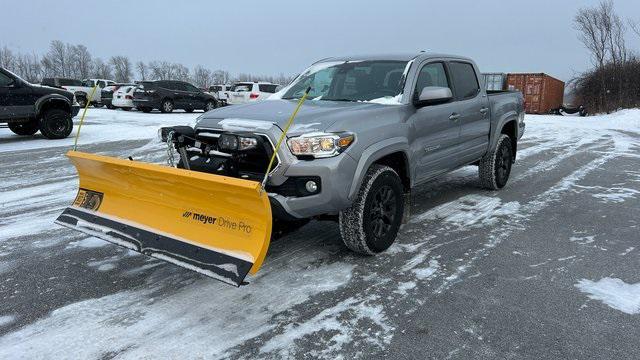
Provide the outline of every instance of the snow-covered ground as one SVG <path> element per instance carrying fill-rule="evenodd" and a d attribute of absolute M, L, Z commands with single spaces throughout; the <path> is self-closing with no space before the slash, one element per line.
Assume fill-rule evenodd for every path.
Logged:
<path fill-rule="evenodd" d="M 526 116 L 527 127 L 509 185 L 499 193 L 479 190 L 474 167 L 463 168 L 413 192 L 411 221 L 403 227 L 396 243 L 389 251 L 373 258 L 354 255 L 341 246 L 335 224 L 317 221 L 272 245 L 264 266 L 246 287 L 235 288 L 51 224 L 53 220 L 73 199 L 78 181 L 63 155 L 74 139 L 58 141 L 15 137 L 6 129 L 0 129 L 0 255 L 0 358 L 48 359 L 53 358 L 329 358 L 414 357 L 459 358 L 640 357 L 635 341 L 640 334 L 640 272 L 640 240 L 638 228 L 640 201 L 640 110 L 626 110 L 614 114 L 590 117 Z M 158 126 L 192 123 L 199 114 L 148 114 L 90 108 L 80 139 L 82 150 L 158 162 L 164 159 L 164 146 L 155 141 Z"/>

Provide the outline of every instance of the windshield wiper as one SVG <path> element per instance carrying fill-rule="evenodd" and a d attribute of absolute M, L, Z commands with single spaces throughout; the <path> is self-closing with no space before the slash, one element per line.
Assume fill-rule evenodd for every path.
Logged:
<path fill-rule="evenodd" d="M 343 98 L 323 98 L 319 100 L 328 101 L 334 101 L 351 102 L 357 102 L 358 100 Z"/>

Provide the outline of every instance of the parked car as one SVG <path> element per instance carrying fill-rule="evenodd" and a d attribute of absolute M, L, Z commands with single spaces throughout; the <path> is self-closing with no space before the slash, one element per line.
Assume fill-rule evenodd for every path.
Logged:
<path fill-rule="evenodd" d="M 133 99 L 133 95 L 135 88 L 136 90 L 137 85 L 128 85 L 126 86 L 122 86 L 117 89 L 113 94 L 112 103 L 112 108 L 120 108 L 126 111 L 131 110 L 134 106 Z"/>
<path fill-rule="evenodd" d="M 333 219 L 338 222 L 342 240 L 353 251 L 370 255 L 384 251 L 394 242 L 403 218 L 410 191 L 419 185 L 466 165 L 478 165 L 479 185 L 492 190 L 503 188 L 507 183 L 521 137 L 525 131 L 523 95 L 516 91 L 488 91 L 483 87 L 477 65 L 469 58 L 428 53 L 330 58 L 313 65 L 296 78 L 292 83 L 265 101 L 216 109 L 200 117 L 194 129 L 169 130 L 188 135 L 178 147 L 183 149 L 179 166 L 202 172 L 258 181 L 264 180 L 273 151 L 277 152 L 276 165 L 269 174 L 266 186 L 276 227 L 289 229 L 313 218 Z M 293 110 L 307 90 L 311 89 L 287 135 L 286 144 L 273 150 Z"/>
<path fill-rule="evenodd" d="M 235 84 L 233 90 L 229 92 L 227 102 L 230 104 L 241 104 L 256 101 L 263 100 L 275 93 L 279 85 L 266 82 L 240 82 Z"/>
<path fill-rule="evenodd" d="M 233 90 L 233 85 L 229 84 L 220 84 L 216 85 L 213 85 L 209 87 L 208 92 L 217 97 L 219 101 L 222 106 L 226 105 L 228 102 L 228 96 L 229 92 Z"/>
<path fill-rule="evenodd" d="M 192 112 L 196 109 L 200 109 L 208 111 L 218 107 L 218 101 L 214 96 L 203 91 L 191 84 L 184 81 L 162 80 L 156 81 L 144 81 L 139 83 L 133 94 L 133 105 L 138 109 L 144 112 L 149 112 L 154 109 L 158 109 L 164 113 L 169 113 L 176 109 L 182 109 L 188 112 Z"/>
<path fill-rule="evenodd" d="M 62 88 L 71 92 L 75 95 L 77 101 L 80 107 L 84 107 L 88 100 L 92 106 L 100 107 L 103 106 L 101 99 L 101 90 L 107 86 L 116 84 L 114 81 L 106 79 L 87 79 L 83 80 L 63 78 L 44 78 L 41 83 L 43 85 L 54 87 Z M 93 96 L 89 101 L 89 97 L 92 92 L 94 87 L 97 83 L 98 87 Z"/>
<path fill-rule="evenodd" d="M 123 86 L 137 86 L 137 84 L 129 83 L 117 83 L 113 85 L 108 85 L 102 89 L 101 94 L 101 103 L 110 109 L 114 109 L 113 104 L 112 106 L 113 93 Z"/>
<path fill-rule="evenodd" d="M 0 114 L 0 123 L 7 123 L 10 130 L 18 135 L 32 135 L 39 131 L 48 139 L 59 139 L 67 137 L 73 131 L 73 124 L 72 117 L 78 114 L 79 106 L 75 103 L 73 93 L 62 89 L 32 84 L 22 79 L 8 70 L 0 68 Z"/>

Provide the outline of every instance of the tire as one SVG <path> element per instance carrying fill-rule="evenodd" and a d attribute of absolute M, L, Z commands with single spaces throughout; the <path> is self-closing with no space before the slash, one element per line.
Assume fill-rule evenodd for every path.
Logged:
<path fill-rule="evenodd" d="M 116 109 L 116 107 L 110 104 L 108 104 L 107 107 L 108 109 L 112 110 Z"/>
<path fill-rule="evenodd" d="M 150 113 L 152 110 L 152 108 L 144 107 L 140 108 L 139 109 L 139 110 L 145 113 Z"/>
<path fill-rule="evenodd" d="M 485 155 L 481 160 L 479 166 L 479 175 L 481 186 L 486 189 L 493 190 L 497 190 L 503 188 L 507 183 L 511 170 L 514 158 L 512 144 L 510 137 L 504 134 L 501 134 L 494 149 Z"/>
<path fill-rule="evenodd" d="M 87 104 L 87 102 L 86 98 L 82 97 L 80 97 L 76 99 L 76 100 L 80 108 L 85 108 Z"/>
<path fill-rule="evenodd" d="M 173 111 L 174 107 L 174 106 L 173 102 L 169 99 L 164 99 L 166 100 L 163 100 L 160 107 L 160 111 L 163 113 L 170 113 Z"/>
<path fill-rule="evenodd" d="M 122 107 L 121 109 L 125 111 L 129 111 L 133 108 L 129 107 Z"/>
<path fill-rule="evenodd" d="M 49 139 L 61 139 L 69 136 L 73 129 L 73 121 L 70 113 L 61 109 L 50 109 L 45 111 L 40 119 L 39 128 L 42 134 Z"/>
<path fill-rule="evenodd" d="M 214 109 L 218 107 L 216 102 L 212 101 L 208 101 L 205 106 L 204 111 L 206 112 Z"/>
<path fill-rule="evenodd" d="M 32 135 L 36 133 L 39 129 L 39 124 L 37 120 L 33 120 L 28 122 L 13 122 L 8 124 L 8 128 L 17 135 L 26 136 Z"/>
<path fill-rule="evenodd" d="M 339 213 L 339 226 L 343 243 L 351 250 L 358 253 L 369 255 L 382 252 L 391 246 L 395 240 L 402 221 L 404 210 L 404 195 L 402 181 L 396 172 L 388 166 L 374 164 L 370 167 L 365 176 L 357 197 L 352 206 Z"/>

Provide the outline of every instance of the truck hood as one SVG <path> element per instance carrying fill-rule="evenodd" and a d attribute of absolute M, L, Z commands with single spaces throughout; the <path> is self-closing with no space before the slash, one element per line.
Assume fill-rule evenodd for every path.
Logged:
<path fill-rule="evenodd" d="M 253 103 L 240 105 L 234 105 L 216 109 L 203 114 L 199 119 L 196 128 L 208 128 L 241 131 L 254 131 L 267 130 L 275 125 L 283 130 L 298 101 L 277 99 L 261 101 Z M 301 108 L 296 117 L 287 135 L 295 136 L 305 133 L 326 131 L 337 122 L 346 122 L 360 120 L 382 109 L 395 108 L 396 106 L 383 105 L 371 103 L 363 103 L 307 100 Z"/>

